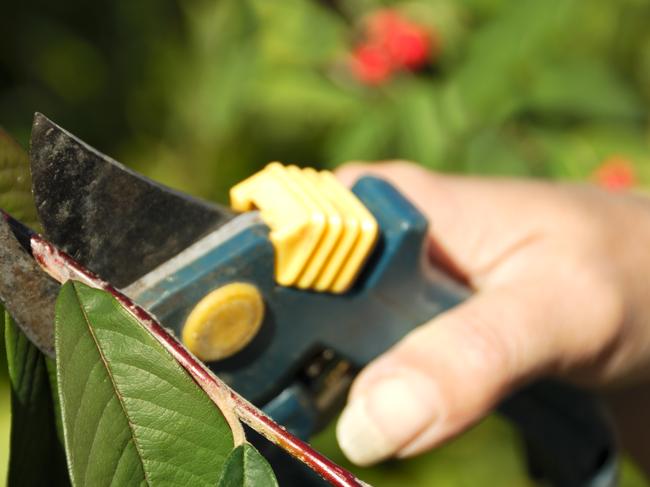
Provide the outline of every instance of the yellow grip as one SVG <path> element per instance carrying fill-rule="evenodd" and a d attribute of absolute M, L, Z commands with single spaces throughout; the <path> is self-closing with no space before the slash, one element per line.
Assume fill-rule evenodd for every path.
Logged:
<path fill-rule="evenodd" d="M 330 172 L 292 166 L 284 166 L 274 161 L 261 171 L 233 187 L 230 192 L 231 206 L 238 211 L 247 211 L 257 208 L 270 229 L 270 238 L 276 253 L 275 272 L 276 281 L 282 285 L 325 292 L 342 293 L 351 287 L 373 248 L 378 236 L 378 226 L 373 216 L 352 192 L 339 183 Z"/>

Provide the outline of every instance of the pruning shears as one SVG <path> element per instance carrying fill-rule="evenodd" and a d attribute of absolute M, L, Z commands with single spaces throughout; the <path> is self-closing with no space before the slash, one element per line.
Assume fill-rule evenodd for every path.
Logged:
<path fill-rule="evenodd" d="M 204 201 L 167 188 L 132 171 L 87 144 L 38 113 L 32 128 L 30 153 L 33 193 L 44 238 L 157 317 L 225 382 L 301 438 L 308 438 L 326 424 L 340 408 L 356 372 L 417 326 L 467 298 L 472 292 L 433 266 L 426 259 L 427 222 L 423 215 L 387 181 L 372 177 L 361 178 L 350 192 L 326 172 L 273 163 L 231 189 L 231 209 Z M 614 439 L 599 403 L 588 393 L 557 382 L 541 381 L 518 391 L 497 407 L 519 430 L 524 440 L 530 474 L 554 486 L 610 486 L 616 483 L 617 463 Z M 0 298 L 23 331 L 45 354 L 53 355 L 53 312 L 58 286 L 26 252 L 25 231 L 7 220 L 0 223 Z M 292 463 L 278 470 L 279 482 L 289 485 L 319 485 L 321 481 Z M 276 449 L 266 451 L 272 463 L 287 463 Z"/>

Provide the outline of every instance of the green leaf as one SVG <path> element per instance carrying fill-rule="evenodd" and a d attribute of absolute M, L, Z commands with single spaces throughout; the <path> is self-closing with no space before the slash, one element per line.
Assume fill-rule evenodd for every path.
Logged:
<path fill-rule="evenodd" d="M 250 444 L 244 443 L 231 452 L 226 462 L 222 476 L 217 487 L 277 487 L 278 484 L 272 469 L 264 457 Z"/>
<path fill-rule="evenodd" d="M 395 129 L 394 115 L 391 111 L 391 105 L 385 104 L 378 100 L 376 104 L 363 111 L 350 115 L 350 121 L 335 130 L 329 141 L 327 158 L 332 166 L 351 160 L 377 160 L 391 157 L 390 147 Z"/>
<path fill-rule="evenodd" d="M 438 93 L 435 87 L 422 83 L 405 81 L 399 88 L 399 93 L 395 93 L 399 140 L 399 158 L 409 159 L 431 168 L 440 168 L 450 138 L 448 134 L 447 124 L 441 113 L 437 97 Z"/>
<path fill-rule="evenodd" d="M 527 101 L 528 108 L 544 116 L 553 115 L 561 115 L 572 118 L 580 118 L 589 121 L 599 118 L 605 120 L 619 119 L 637 120 L 642 118 L 644 111 L 641 99 L 617 73 L 603 62 L 593 59 L 570 59 L 556 63 L 552 69 L 540 69 L 538 75 L 532 81 Z"/>
<path fill-rule="evenodd" d="M 11 384 L 11 397 L 12 417 L 9 472 L 7 482 L 8 486 L 39 486 L 46 485 L 57 486 L 70 485 L 63 448 L 57 434 L 52 397 L 45 356 L 34 346 L 5 312 L 5 336 L 8 367 Z"/>
<path fill-rule="evenodd" d="M 223 415 L 185 371 L 152 335 L 111 295 L 76 282 L 68 282 L 62 288 L 56 305 L 56 338 L 57 372 L 68 462 L 74 485 L 180 485 L 207 486 L 216 484 L 227 456 L 233 447 L 232 433 Z"/>
<path fill-rule="evenodd" d="M 45 359 L 50 386 L 52 403 L 54 412 L 54 418 L 57 435 L 60 445 L 64 445 L 64 434 L 61 413 L 61 409 L 58 392 L 58 381 L 56 373 L 56 361 L 45 356 Z"/>
<path fill-rule="evenodd" d="M 531 168 L 527 165 L 519 146 L 520 140 L 524 138 L 522 133 L 511 135 L 504 131 L 492 130 L 488 129 L 479 132 L 464 145 L 464 169 L 472 174 L 491 175 L 525 176 L 531 173 Z"/>
<path fill-rule="evenodd" d="M 4 209 L 26 224 L 35 228 L 38 224 L 35 206 L 31 192 L 31 179 L 27 154 L 20 145 L 0 127 L 0 208 Z"/>
<path fill-rule="evenodd" d="M 500 12 L 473 35 L 467 49 L 467 57 L 460 67 L 455 71 L 450 81 L 454 90 L 458 92 L 463 102 L 463 110 L 468 117 L 467 122 L 470 126 L 494 124 L 504 121 L 519 109 L 530 82 L 530 76 L 534 74 L 535 67 L 543 64 L 547 57 L 550 44 L 570 27 L 571 14 L 576 0 L 522 0 L 517 2 L 508 2 Z"/>

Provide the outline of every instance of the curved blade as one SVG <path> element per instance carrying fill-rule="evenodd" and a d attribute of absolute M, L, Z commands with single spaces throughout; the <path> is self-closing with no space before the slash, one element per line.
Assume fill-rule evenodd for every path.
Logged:
<path fill-rule="evenodd" d="M 50 357 L 54 357 L 54 308 L 59 288 L 59 284 L 49 277 L 25 249 L 25 244 L 29 249 L 29 236 L 25 234 L 16 235 L 9 222 L 9 217 L 0 217 L 0 299 L 18 326 L 39 349 Z"/>
<path fill-rule="evenodd" d="M 88 145 L 37 112 L 33 122 L 30 153 L 34 196 L 45 236 L 83 265 L 117 287 L 124 287 L 172 257 L 200 238 L 232 218 L 230 210 L 188 196 L 163 186 L 132 171 Z"/>

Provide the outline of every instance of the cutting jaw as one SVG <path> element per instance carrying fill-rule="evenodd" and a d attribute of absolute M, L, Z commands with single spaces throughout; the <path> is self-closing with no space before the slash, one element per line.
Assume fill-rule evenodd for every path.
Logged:
<path fill-rule="evenodd" d="M 161 185 L 134 172 L 88 145 L 41 114 L 36 113 L 32 129 L 30 155 L 34 197 L 45 237 L 86 267 L 117 287 L 125 287 L 232 218 L 233 214 L 229 209 L 191 197 Z"/>
<path fill-rule="evenodd" d="M 54 357 L 54 305 L 60 285 L 44 273 L 37 263 L 29 253 L 29 231 L 24 228 L 20 228 L 18 223 L 8 215 L 3 214 L 0 221 L 0 297 L 5 307 L 18 325 L 32 342 L 44 353 L 50 357 Z"/>
<path fill-rule="evenodd" d="M 117 287 L 125 287 L 230 220 L 234 215 L 229 209 L 182 194 L 139 175 L 88 145 L 38 112 L 34 118 L 30 147 L 30 157 L 33 194 L 45 238 L 70 255 L 83 266 Z M 43 272 L 31 255 L 30 238 L 34 232 L 4 213 L 0 223 L 0 299 L 18 325 L 38 348 L 50 357 L 54 352 L 54 307 L 59 285 Z"/>

